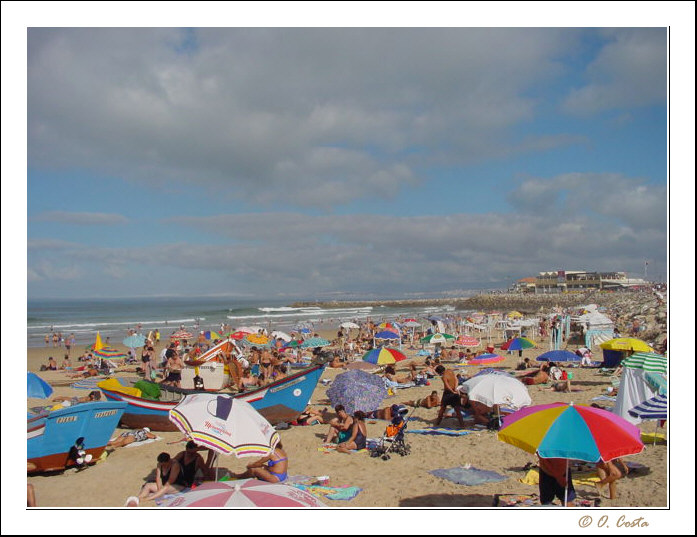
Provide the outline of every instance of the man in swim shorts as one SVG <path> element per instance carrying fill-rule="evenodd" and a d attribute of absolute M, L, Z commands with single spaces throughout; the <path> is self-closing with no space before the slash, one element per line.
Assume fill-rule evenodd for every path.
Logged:
<path fill-rule="evenodd" d="M 447 407 L 451 406 L 455 409 L 455 413 L 461 428 L 465 427 L 464 421 L 462 415 L 461 397 L 458 391 L 458 384 L 457 379 L 452 370 L 447 369 L 440 363 L 435 369 L 436 373 L 441 377 L 443 381 L 444 389 L 438 416 L 435 423 L 436 426 L 440 425 Z"/>

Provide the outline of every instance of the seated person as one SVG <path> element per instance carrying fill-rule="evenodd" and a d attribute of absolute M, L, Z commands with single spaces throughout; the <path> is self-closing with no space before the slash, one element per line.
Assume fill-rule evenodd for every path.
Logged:
<path fill-rule="evenodd" d="M 549 381 L 549 367 L 546 363 L 542 363 L 539 369 L 531 373 L 526 373 L 522 375 L 518 375 L 517 378 L 527 385 L 531 385 L 544 384 Z"/>
<path fill-rule="evenodd" d="M 522 361 L 517 364 L 516 369 L 517 370 L 526 370 L 532 367 L 533 367 L 530 358 L 524 358 Z"/>
<path fill-rule="evenodd" d="M 54 358 L 49 356 L 48 361 L 48 365 L 40 367 L 42 371 L 46 370 L 50 370 L 54 371 L 58 369 L 57 364 Z"/>
<path fill-rule="evenodd" d="M 336 443 L 343 442 L 350 437 L 353 423 L 353 419 L 346 413 L 344 405 L 338 405 L 334 408 L 338 416 L 329 421 L 330 428 L 325 439 L 325 443 L 333 443 L 336 438 Z"/>
<path fill-rule="evenodd" d="M 158 437 L 151 432 L 149 428 L 145 427 L 144 428 L 131 431 L 124 432 L 115 439 L 108 442 L 106 447 L 116 448 L 125 446 L 135 442 L 141 442 L 150 439 L 154 439 Z"/>
<path fill-rule="evenodd" d="M 308 406 L 298 417 L 295 422 L 291 422 L 291 425 L 302 425 L 300 426 L 321 424 L 325 423 L 324 418 L 326 414 L 326 408 L 319 410 L 315 410 Z"/>
<path fill-rule="evenodd" d="M 69 356 L 66 354 L 63 361 L 61 365 L 61 369 L 65 370 L 67 369 L 68 370 L 72 369 L 72 365 Z"/>
<path fill-rule="evenodd" d="M 244 473 L 240 474 L 233 473 L 232 476 L 237 479 L 254 478 L 273 483 L 279 483 L 285 481 L 288 476 L 288 458 L 286 453 L 283 449 L 281 442 L 278 442 L 274 450 L 269 455 L 247 465 L 247 469 Z"/>
<path fill-rule="evenodd" d="M 344 367 L 344 363 L 343 363 L 338 355 L 334 355 L 331 361 L 329 362 L 328 362 L 327 366 L 333 368 L 342 368 Z"/>
<path fill-rule="evenodd" d="M 273 376 L 273 380 L 274 382 L 282 379 L 286 377 L 287 377 L 287 366 L 284 364 L 279 364 L 281 365 L 274 366 Z"/>
<path fill-rule="evenodd" d="M 175 494 L 182 491 L 187 486 L 185 482 L 180 463 L 176 460 L 171 458 L 167 452 L 161 452 L 157 458 L 157 466 L 155 472 L 155 482 L 148 482 L 142 487 L 137 500 L 154 500 L 168 494 Z"/>
<path fill-rule="evenodd" d="M 101 391 L 97 390 L 92 390 L 87 396 L 81 397 L 73 397 L 59 396 L 53 399 L 54 402 L 60 402 L 67 406 L 81 403 L 85 403 L 95 401 L 99 401 L 101 398 Z M 68 402 L 68 405 L 64 403 Z"/>
<path fill-rule="evenodd" d="M 433 408 L 440 405 L 440 399 L 437 391 L 432 391 L 430 395 L 426 397 L 419 399 L 407 401 L 402 403 L 404 405 L 414 407 L 429 408 Z"/>
<path fill-rule="evenodd" d="M 388 381 L 388 385 L 393 387 L 402 384 L 413 382 L 416 375 L 415 369 L 409 372 L 408 376 L 403 376 L 397 377 L 395 369 L 393 365 L 389 365 L 385 368 L 385 372 L 383 376 Z"/>
<path fill-rule="evenodd" d="M 183 479 L 187 487 L 191 487 L 196 481 L 195 476 L 199 470 L 203 479 L 207 478 L 214 479 L 214 474 L 198 452 L 207 448 L 197 446 L 194 441 L 190 440 L 185 446 L 185 450 L 175 455 L 174 460 L 178 461 L 181 467 L 181 471 L 183 475 Z"/>
<path fill-rule="evenodd" d="M 345 441 L 338 444 L 337 449 L 338 452 L 347 453 L 353 450 L 357 450 L 366 449 L 367 433 L 365 421 L 365 414 L 361 411 L 356 411 L 353 416 L 353 423 L 350 436 Z"/>

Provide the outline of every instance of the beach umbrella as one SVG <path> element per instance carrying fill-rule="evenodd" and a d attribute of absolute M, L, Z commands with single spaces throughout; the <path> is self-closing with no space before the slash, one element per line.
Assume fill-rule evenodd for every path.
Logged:
<path fill-rule="evenodd" d="M 326 507 L 326 505 L 310 493 L 290 485 L 279 483 L 271 483 L 255 479 L 247 479 L 245 480 L 206 482 L 191 490 L 168 500 L 162 505 L 166 507 L 200 507 L 204 508 L 227 507 L 278 507 L 282 508 L 297 507 Z"/>
<path fill-rule="evenodd" d="M 393 364 L 399 361 L 405 360 L 407 357 L 400 351 L 396 349 L 384 347 L 373 349 L 363 355 L 362 361 L 380 365 L 387 364 Z"/>
<path fill-rule="evenodd" d="M 473 375 L 473 377 L 485 375 L 494 374 L 508 376 L 515 376 L 511 373 L 503 370 L 492 368 L 485 368 Z"/>
<path fill-rule="evenodd" d="M 250 327 L 242 326 L 244 327 L 240 327 L 235 330 L 236 332 L 251 333 L 257 333 L 257 330 L 254 329 Z"/>
<path fill-rule="evenodd" d="M 340 325 L 341 328 L 352 329 L 358 329 L 361 327 L 357 324 L 352 322 L 345 322 L 341 324 Z"/>
<path fill-rule="evenodd" d="M 644 372 L 644 380 L 653 391 L 661 395 L 667 395 L 667 381 L 666 374 L 657 372 Z"/>
<path fill-rule="evenodd" d="M 634 369 L 640 369 L 646 372 L 667 373 L 667 357 L 650 352 L 636 352 L 623 360 L 621 364 L 624 367 Z"/>
<path fill-rule="evenodd" d="M 97 333 L 94 345 L 92 346 L 92 350 L 98 350 L 105 346 L 104 345 L 101 339 L 100 334 L 98 331 Z"/>
<path fill-rule="evenodd" d="M 386 330 L 397 331 L 400 329 L 394 324 L 396 323 L 388 322 L 385 322 L 378 324 L 376 328 L 380 330 Z"/>
<path fill-rule="evenodd" d="M 520 312 L 515 310 L 514 310 L 510 312 L 509 312 L 507 316 L 510 318 L 521 318 L 525 316 Z"/>
<path fill-rule="evenodd" d="M 291 341 L 294 338 L 288 334 L 284 332 L 280 331 L 272 331 L 271 333 L 271 337 L 276 339 L 280 339 L 287 342 Z"/>
<path fill-rule="evenodd" d="M 639 404 L 628 411 L 630 415 L 646 420 L 663 420 L 667 419 L 667 396 L 659 394 Z"/>
<path fill-rule="evenodd" d="M 646 352 L 651 352 L 652 348 L 648 344 L 641 340 L 634 338 L 614 338 L 603 343 L 599 346 L 603 349 L 621 351 Z"/>
<path fill-rule="evenodd" d="M 465 381 L 462 386 L 470 399 L 480 402 L 490 407 L 497 405 L 504 405 L 516 408 L 520 408 L 533 404 L 527 389 L 527 388 L 521 381 L 514 377 L 497 374 L 488 374 L 484 375 L 477 375 Z"/>
<path fill-rule="evenodd" d="M 476 338 L 471 336 L 461 336 L 453 343 L 458 346 L 465 347 L 476 347 L 480 345 L 480 341 Z"/>
<path fill-rule="evenodd" d="M 404 320 L 403 326 L 411 328 L 413 328 L 421 326 L 421 323 L 413 319 L 409 319 L 405 321 Z"/>
<path fill-rule="evenodd" d="M 379 332 L 374 335 L 374 339 L 396 340 L 400 339 L 400 335 L 397 333 L 393 331 L 389 330 L 385 330 Z"/>
<path fill-rule="evenodd" d="M 189 339 L 193 337 L 192 333 L 185 330 L 178 330 L 171 334 L 170 339 Z"/>
<path fill-rule="evenodd" d="M 501 346 L 501 350 L 521 350 L 535 347 L 537 344 L 533 341 L 527 338 L 523 337 L 516 337 L 509 340 Z"/>
<path fill-rule="evenodd" d="M 570 351 L 566 350 L 552 350 L 539 355 L 536 359 L 536 361 L 541 362 L 547 361 L 552 362 L 576 362 L 581 361 L 581 357 L 574 353 Z"/>
<path fill-rule="evenodd" d="M 186 435 L 199 445 L 225 455 L 234 454 L 238 457 L 265 456 L 272 452 L 280 439 L 279 435 L 268 421 L 248 403 L 240 399 L 225 395 L 197 393 L 186 396 L 173 408 L 169 411 L 169 419 Z"/>
<path fill-rule="evenodd" d="M 94 355 L 103 358 L 111 360 L 119 360 L 127 358 L 128 355 L 117 349 L 110 347 L 102 347 L 102 348 L 93 352 Z"/>
<path fill-rule="evenodd" d="M 421 338 L 421 343 L 429 343 L 434 344 L 439 343 L 444 344 L 448 342 L 451 342 L 456 339 L 453 335 L 441 333 L 435 333 Z"/>
<path fill-rule="evenodd" d="M 135 334 L 125 338 L 122 342 L 126 347 L 132 348 L 136 348 L 141 347 L 145 345 L 145 336 L 141 334 Z"/>
<path fill-rule="evenodd" d="M 484 365 L 496 363 L 503 361 L 507 358 L 496 354 L 490 353 L 484 353 L 468 360 L 468 365 Z"/>
<path fill-rule="evenodd" d="M 258 333 L 251 333 L 253 334 L 248 334 L 245 338 L 246 341 L 255 345 L 267 345 L 270 341 L 269 337 Z"/>
<path fill-rule="evenodd" d="M 210 330 L 204 332 L 204 337 L 208 340 L 215 340 L 222 339 L 221 335 L 214 331 L 210 331 Z"/>
<path fill-rule="evenodd" d="M 45 381 L 40 377 L 34 373 L 28 371 L 27 376 L 27 397 L 44 399 L 50 397 L 53 393 L 53 388 Z"/>
<path fill-rule="evenodd" d="M 284 344 L 281 350 L 285 350 L 289 348 L 296 348 L 300 346 L 302 342 L 295 340 L 291 340 Z"/>
<path fill-rule="evenodd" d="M 356 411 L 370 412 L 378 409 L 387 394 L 387 390 L 383 378 L 360 370 L 351 370 L 337 375 L 326 393 L 333 407 L 339 404 L 344 406 L 350 416 Z"/>
<path fill-rule="evenodd" d="M 322 338 L 319 337 L 315 338 L 310 338 L 305 340 L 301 343 L 301 347 L 304 348 L 325 347 L 324 346 L 330 345 L 331 342 L 329 340 Z"/>
<path fill-rule="evenodd" d="M 443 317 L 434 315 L 427 318 L 428 320 L 434 322 L 443 321 L 446 319 Z"/>
<path fill-rule="evenodd" d="M 639 429 L 624 419 L 608 411 L 595 407 L 557 402 L 552 404 L 529 406 L 503 418 L 503 425 L 498 434 L 498 439 L 520 448 L 532 454 L 536 452 L 543 458 L 559 458 L 572 459 L 590 462 L 608 461 L 625 456 L 640 453 L 644 448 Z"/>
<path fill-rule="evenodd" d="M 244 339 L 248 332 L 240 331 L 236 331 L 228 333 L 226 337 L 231 338 L 238 341 Z"/>

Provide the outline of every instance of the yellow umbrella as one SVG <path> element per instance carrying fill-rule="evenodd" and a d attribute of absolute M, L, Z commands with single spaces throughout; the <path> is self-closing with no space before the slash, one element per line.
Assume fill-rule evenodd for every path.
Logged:
<path fill-rule="evenodd" d="M 270 339 L 266 336 L 261 334 L 247 334 L 246 339 L 250 342 L 254 344 L 264 345 L 268 343 Z"/>
<path fill-rule="evenodd" d="M 101 350 L 104 346 L 101 339 L 99 332 L 97 332 L 95 344 L 94 343 L 93 350 L 96 351 Z"/>
<path fill-rule="evenodd" d="M 508 317 L 512 317 L 510 318 L 517 317 L 521 317 L 525 316 L 523 314 L 515 310 L 508 313 Z"/>
<path fill-rule="evenodd" d="M 599 346 L 603 349 L 619 351 L 649 352 L 653 350 L 648 344 L 641 340 L 634 338 L 616 338 L 603 343 Z"/>

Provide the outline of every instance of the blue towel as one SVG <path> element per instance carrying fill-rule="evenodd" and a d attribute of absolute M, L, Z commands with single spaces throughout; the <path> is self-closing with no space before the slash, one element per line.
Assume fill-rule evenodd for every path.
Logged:
<path fill-rule="evenodd" d="M 509 478 L 492 471 L 482 470 L 472 467 L 468 468 L 460 467 L 446 469 L 439 469 L 428 471 L 433 475 L 463 485 L 473 486 L 491 482 L 501 482 Z"/>

